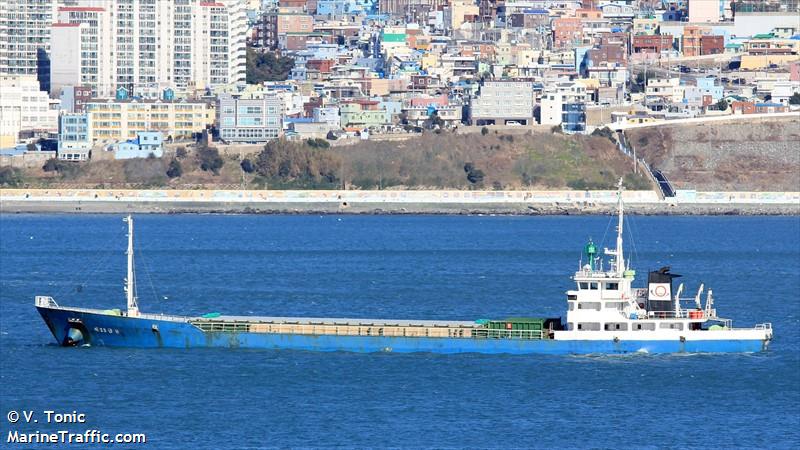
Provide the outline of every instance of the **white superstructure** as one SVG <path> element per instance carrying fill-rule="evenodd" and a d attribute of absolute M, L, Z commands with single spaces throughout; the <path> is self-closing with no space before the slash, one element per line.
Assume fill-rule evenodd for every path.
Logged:
<path fill-rule="evenodd" d="M 704 297 L 704 285 L 700 286 L 695 296 L 682 299 L 683 284 L 672 294 L 672 278 L 681 276 L 669 273 L 668 266 L 650 274 L 647 288 L 634 288 L 633 284 L 636 274 L 626 263 L 623 246 L 624 208 L 622 197 L 622 180 L 620 180 L 618 195 L 618 210 L 616 248 L 604 250 L 604 254 L 611 257 L 606 268 L 593 243 L 587 244 L 585 252 L 588 259 L 574 275 L 575 289 L 567 292 L 568 310 L 566 316 L 565 331 L 554 331 L 554 339 L 559 340 L 663 341 L 720 340 L 732 340 L 747 339 L 769 341 L 772 336 L 771 323 L 760 324 L 753 328 L 733 329 L 731 320 L 717 317 L 712 290 L 708 290 Z"/>

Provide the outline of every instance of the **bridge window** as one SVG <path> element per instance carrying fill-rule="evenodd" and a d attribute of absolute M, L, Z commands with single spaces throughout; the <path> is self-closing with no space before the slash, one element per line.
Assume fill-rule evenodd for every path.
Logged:
<path fill-rule="evenodd" d="M 598 290 L 599 288 L 599 284 L 595 282 L 591 282 L 593 283 L 590 283 L 589 288 L 591 290 Z"/>
<path fill-rule="evenodd" d="M 589 288 L 589 284 L 586 282 L 581 282 L 579 283 L 578 283 L 580 291 L 581 290 L 588 290 Z"/>
<path fill-rule="evenodd" d="M 601 303 L 599 302 L 581 302 L 579 303 L 578 304 L 578 309 L 585 310 L 593 310 L 600 311 L 601 307 Z"/>
<path fill-rule="evenodd" d="M 600 323 L 594 323 L 596 322 L 589 323 L 583 322 L 585 323 L 578 323 L 578 330 L 587 331 L 600 331 L 601 327 L 600 328 Z"/>
<path fill-rule="evenodd" d="M 619 284 L 615 282 L 611 283 L 610 281 L 609 283 L 605 283 L 605 289 L 608 290 L 615 290 L 615 291 L 619 289 Z"/>

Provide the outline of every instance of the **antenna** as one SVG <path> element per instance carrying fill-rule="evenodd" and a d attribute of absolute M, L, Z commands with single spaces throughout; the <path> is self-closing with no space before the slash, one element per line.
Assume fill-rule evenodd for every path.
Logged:
<path fill-rule="evenodd" d="M 131 215 L 128 215 L 124 220 L 128 225 L 128 246 L 126 254 L 127 254 L 127 272 L 126 285 L 125 289 L 127 298 L 127 311 L 129 317 L 135 317 L 139 316 L 139 312 L 135 290 L 135 272 L 134 261 L 133 238 L 133 220 Z"/>
<path fill-rule="evenodd" d="M 711 316 L 712 309 L 713 305 L 713 292 L 710 288 L 707 292 L 706 304 L 705 308 L 707 316 Z"/>

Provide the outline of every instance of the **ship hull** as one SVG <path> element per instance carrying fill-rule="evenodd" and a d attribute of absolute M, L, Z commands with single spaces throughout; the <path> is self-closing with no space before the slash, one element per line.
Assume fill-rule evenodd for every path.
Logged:
<path fill-rule="evenodd" d="M 758 352 L 766 349 L 768 340 L 756 339 L 674 340 L 605 340 L 499 339 L 375 336 L 314 335 L 300 334 L 235 332 L 205 332 L 185 321 L 150 318 L 136 318 L 57 308 L 36 307 L 59 344 L 143 348 L 236 348 L 259 349 L 289 349 L 314 351 L 381 352 L 411 353 L 416 352 L 441 353 L 531 354 L 574 354 L 681 353 L 735 353 Z"/>

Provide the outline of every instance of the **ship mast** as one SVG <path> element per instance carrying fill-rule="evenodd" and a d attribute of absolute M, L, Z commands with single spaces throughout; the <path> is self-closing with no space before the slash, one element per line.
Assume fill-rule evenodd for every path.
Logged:
<path fill-rule="evenodd" d="M 623 275 L 625 268 L 623 253 L 623 219 L 624 213 L 623 211 L 624 207 L 622 195 L 623 187 L 623 178 L 620 178 L 618 184 L 618 223 L 617 230 L 616 253 L 616 268 L 619 275 Z"/>
<path fill-rule="evenodd" d="M 623 226 L 624 208 L 622 196 L 623 186 L 623 180 L 621 177 L 618 183 L 618 189 L 617 193 L 618 199 L 618 218 L 617 233 L 616 248 L 613 250 L 605 249 L 605 254 L 610 255 L 615 257 L 614 262 L 614 268 L 617 275 L 621 277 L 624 275 L 625 265 L 623 251 Z"/>
<path fill-rule="evenodd" d="M 126 254 L 127 254 L 127 271 L 126 286 L 125 290 L 127 295 L 127 312 L 129 317 L 137 317 L 139 312 L 135 290 L 134 249 L 133 251 L 133 218 L 129 215 L 124 219 L 128 224 L 128 246 Z"/>

